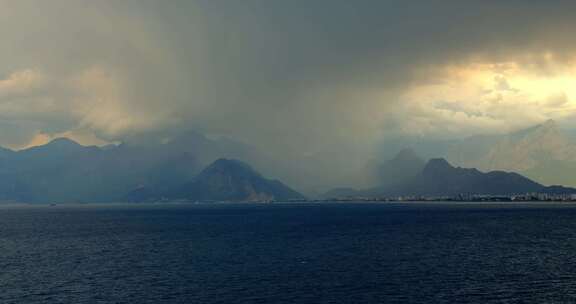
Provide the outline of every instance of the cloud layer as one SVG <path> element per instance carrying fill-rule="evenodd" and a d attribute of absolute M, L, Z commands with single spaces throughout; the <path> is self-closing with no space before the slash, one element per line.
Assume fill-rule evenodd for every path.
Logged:
<path fill-rule="evenodd" d="M 0 0 L 0 33 L 4 46 L 0 51 L 0 145 L 22 147 L 64 134 L 91 143 L 126 140 L 147 134 L 172 133 L 193 128 L 212 134 L 227 135 L 264 149 L 277 159 L 314 158 L 328 163 L 344 181 L 348 172 L 358 172 L 373 155 L 374 147 L 383 143 L 390 134 L 448 137 L 484 132 L 504 132 L 549 118 L 564 119 L 575 114 L 574 95 L 576 37 L 571 33 L 576 24 L 572 15 L 576 5 L 568 1 L 451 1 L 408 3 L 404 1 L 278 1 L 256 0 L 237 1 L 215 0 L 181 1 L 10 1 Z"/>

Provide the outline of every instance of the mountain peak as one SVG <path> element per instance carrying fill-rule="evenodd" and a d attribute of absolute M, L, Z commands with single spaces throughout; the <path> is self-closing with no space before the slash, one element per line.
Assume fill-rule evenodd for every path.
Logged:
<path fill-rule="evenodd" d="M 555 121 L 549 118 L 548 120 L 540 124 L 524 129 L 515 132 L 510 134 L 510 138 L 514 140 L 521 140 L 530 137 L 539 137 L 551 135 L 557 135 L 560 133 L 557 125 Z"/>
<path fill-rule="evenodd" d="M 420 158 L 413 149 L 409 148 L 403 148 L 394 158 L 394 160 L 402 160 L 411 161 L 415 160 L 419 161 L 421 159 Z"/>
<path fill-rule="evenodd" d="M 174 193 L 167 193 L 166 196 L 170 197 L 205 200 L 248 201 L 278 199 L 282 200 L 289 199 L 299 199 L 304 197 L 278 181 L 266 179 L 248 165 L 238 160 L 221 158 L 215 161 L 201 172 L 193 181 L 184 185 Z"/>
<path fill-rule="evenodd" d="M 422 172 L 425 164 L 425 161 L 418 156 L 411 148 L 404 148 L 394 158 L 381 164 L 378 168 L 379 185 L 388 186 L 401 183 L 411 179 Z"/>
<path fill-rule="evenodd" d="M 541 125 L 542 127 L 549 128 L 556 128 L 557 126 L 556 122 L 552 119 L 549 119 L 547 120 L 543 123 Z"/>
<path fill-rule="evenodd" d="M 60 137 L 52 140 L 48 143 L 45 145 L 49 145 L 54 146 L 54 145 L 61 146 L 81 146 L 81 145 L 73 140 L 70 139 L 65 137 Z"/>
<path fill-rule="evenodd" d="M 556 132 L 558 131 L 558 127 L 556 122 L 552 119 L 549 119 L 542 123 L 543 124 L 538 125 L 536 129 L 544 133 L 551 132 Z"/>
<path fill-rule="evenodd" d="M 254 171 L 249 165 L 241 161 L 235 159 L 219 158 L 211 164 L 208 168 L 222 168 L 235 169 L 233 168 L 240 169 Z"/>
<path fill-rule="evenodd" d="M 238 160 L 232 159 L 220 158 L 215 161 L 203 170 L 198 177 L 203 178 L 213 176 L 226 176 L 243 177 L 241 178 L 250 177 L 261 177 L 260 174 L 247 164 L 244 163 Z"/>
<path fill-rule="evenodd" d="M 451 170 L 455 168 L 447 161 L 443 158 L 432 158 L 434 159 L 430 159 L 424 168 L 423 172 L 425 175 L 432 174 L 441 174 Z"/>
<path fill-rule="evenodd" d="M 43 145 L 35 146 L 19 151 L 25 153 L 32 152 L 36 153 L 41 151 L 45 152 L 49 151 L 53 152 L 74 151 L 85 147 L 78 143 L 68 138 L 62 137 L 60 138 L 56 138 L 47 143 Z"/>

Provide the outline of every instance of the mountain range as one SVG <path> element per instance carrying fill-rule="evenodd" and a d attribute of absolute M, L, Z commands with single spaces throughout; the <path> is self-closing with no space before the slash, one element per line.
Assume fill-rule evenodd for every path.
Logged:
<path fill-rule="evenodd" d="M 400 182 L 392 183 L 385 183 L 388 178 L 380 185 L 371 189 L 357 190 L 346 188 L 335 189 L 324 195 L 328 198 L 357 197 L 388 197 L 411 196 L 442 197 L 447 196 L 454 197 L 460 195 L 508 195 L 532 193 L 565 194 L 576 194 L 576 189 L 560 186 L 545 186 L 517 173 L 501 171 L 482 172 L 474 168 L 467 168 L 455 167 L 443 158 L 435 158 L 430 160 L 420 167 L 419 171 L 411 177 L 407 177 Z M 414 160 L 414 165 L 408 168 L 417 169 L 421 161 L 413 151 L 403 150 L 398 156 L 387 162 L 384 167 L 390 169 L 390 172 L 398 172 L 407 166 L 406 154 L 410 156 Z"/>
<path fill-rule="evenodd" d="M 136 202 L 147 201 L 170 200 L 219 201 L 260 201 L 304 199 L 304 196 L 288 187 L 278 180 L 270 180 L 265 178 L 248 165 L 238 160 L 222 159 L 218 159 L 206 168 L 196 177 L 192 180 L 183 184 L 173 187 L 163 187 L 160 185 L 154 185 L 137 189 L 131 192 L 127 195 L 126 200 Z"/>
<path fill-rule="evenodd" d="M 391 195 L 451 196 L 463 194 L 505 195 L 531 193 L 546 193 L 549 191 L 548 187 L 544 186 L 521 175 L 516 173 L 500 171 L 492 171 L 484 173 L 474 168 L 467 168 L 455 167 L 448 163 L 445 159 L 430 159 L 419 174 L 409 181 L 395 187 L 384 189 L 384 193 Z M 576 189 L 565 189 L 569 193 L 576 192 Z"/>
<path fill-rule="evenodd" d="M 560 129 L 555 121 L 549 120 L 540 124 L 521 130 L 505 134 L 489 135 L 477 135 L 459 140 L 428 140 L 404 138 L 389 142 L 384 152 L 390 157 L 401 150 L 410 147 L 425 158 L 443 158 L 455 165 L 468 168 L 476 168 L 484 172 L 497 170 L 516 172 L 545 185 L 559 184 L 576 187 L 576 139 L 573 131 Z M 382 177 L 382 172 L 377 174 Z"/>
<path fill-rule="evenodd" d="M 293 158 L 276 161 L 251 147 L 228 139 L 207 137 L 199 133 L 190 131 L 157 140 L 133 140 L 120 144 L 101 147 L 81 145 L 69 139 L 59 138 L 46 144 L 18 151 L 0 148 L 0 201 L 45 202 L 96 202 L 173 200 L 273 200 L 302 199 L 302 195 L 281 182 L 267 179 L 263 176 L 274 176 L 291 185 L 313 183 L 315 173 L 326 172 L 325 164 L 316 164 L 308 159 L 300 162 Z M 538 192 L 571 193 L 574 189 L 562 187 L 546 187 L 546 185 L 561 185 L 572 186 L 576 184 L 576 142 L 570 134 L 560 130 L 553 120 L 530 128 L 505 135 L 485 135 L 447 142 L 439 141 L 413 145 L 416 149 L 404 148 L 388 161 L 372 166 L 377 176 L 377 183 L 370 189 L 337 188 L 327 193 L 325 197 L 398 195 L 450 195 L 462 193 L 495 194 Z M 265 169 L 262 174 L 253 168 Z"/>
<path fill-rule="evenodd" d="M 198 133 L 188 132 L 160 143 L 142 141 L 102 147 L 90 146 L 83 146 L 69 139 L 59 138 L 43 145 L 18 151 L 0 149 L 0 201 L 37 202 L 106 202 L 123 201 L 136 189 L 144 188 L 165 189 L 175 189 L 197 179 L 203 168 L 221 158 L 262 159 L 247 146 L 225 139 L 210 139 Z M 282 197 L 299 198 L 303 196 L 294 191 L 294 196 L 286 195 L 287 191 L 274 182 L 266 183 L 257 180 L 258 173 L 253 169 L 249 169 L 257 186 L 253 189 L 259 197 L 273 199 Z M 206 195 L 203 199 L 220 199 Z M 250 200 L 256 197 L 248 196 Z"/>

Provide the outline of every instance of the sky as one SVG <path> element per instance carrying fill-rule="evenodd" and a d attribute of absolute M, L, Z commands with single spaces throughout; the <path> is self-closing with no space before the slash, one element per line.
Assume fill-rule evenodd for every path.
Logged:
<path fill-rule="evenodd" d="M 206 0 L 170 1 L 0 0 L 0 145 L 16 149 L 41 144 L 55 137 L 66 136 L 85 144 L 100 144 L 150 138 L 195 129 L 209 135 L 226 136 L 266 150 L 279 159 L 294 155 L 328 158 L 336 165 L 361 166 L 388 137 L 419 136 L 429 138 L 457 138 L 482 133 L 503 133 L 536 124 L 551 118 L 571 128 L 576 112 L 576 20 L 573 16 L 576 3 L 569 1 L 482 1 L 290 0 Z"/>

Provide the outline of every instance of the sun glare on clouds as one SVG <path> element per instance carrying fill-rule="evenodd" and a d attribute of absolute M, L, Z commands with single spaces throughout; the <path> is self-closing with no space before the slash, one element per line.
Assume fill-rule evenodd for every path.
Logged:
<path fill-rule="evenodd" d="M 554 69 L 543 70 L 527 64 L 512 61 L 495 63 L 478 63 L 438 67 L 430 81 L 412 86 L 400 97 L 405 118 L 410 120 L 410 124 L 405 124 L 403 132 L 423 135 L 427 134 L 464 135 L 474 134 L 478 129 L 484 132 L 501 133 L 541 122 L 548 119 L 563 120 L 576 114 L 576 63 L 570 63 Z"/>

